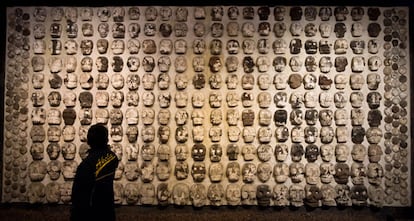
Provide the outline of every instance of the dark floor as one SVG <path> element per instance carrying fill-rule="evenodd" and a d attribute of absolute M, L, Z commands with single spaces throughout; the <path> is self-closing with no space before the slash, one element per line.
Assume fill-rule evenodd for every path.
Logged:
<path fill-rule="evenodd" d="M 186 207 L 178 208 L 173 206 L 169 206 L 165 208 L 135 206 L 137 207 L 123 206 L 117 209 L 117 220 L 152 221 L 152 220 L 185 221 L 216 221 L 220 220 L 233 221 L 244 221 L 269 220 L 276 221 L 280 220 L 287 221 L 299 221 L 303 220 L 310 221 L 319 221 L 348 220 L 369 221 L 394 220 L 403 221 L 414 220 L 414 215 L 412 208 L 384 208 L 380 209 L 362 208 L 349 208 L 341 209 L 335 208 L 308 210 L 305 208 L 284 208 L 280 209 L 272 208 L 262 208 L 252 207 L 248 208 L 240 207 L 233 208 L 225 207 L 212 208 L 206 207 L 199 209 L 195 209 L 191 207 Z M 0 205 L 0 220 L 5 221 L 55 221 L 53 220 L 65 221 L 69 220 L 69 207 L 60 205 L 52 206 Z"/>

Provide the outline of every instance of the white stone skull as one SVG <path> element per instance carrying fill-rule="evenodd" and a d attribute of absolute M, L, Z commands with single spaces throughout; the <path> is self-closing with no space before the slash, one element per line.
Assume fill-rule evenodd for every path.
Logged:
<path fill-rule="evenodd" d="M 307 163 L 305 166 L 305 175 L 307 184 L 314 185 L 319 183 L 320 177 L 320 172 L 319 165 L 316 163 Z"/>

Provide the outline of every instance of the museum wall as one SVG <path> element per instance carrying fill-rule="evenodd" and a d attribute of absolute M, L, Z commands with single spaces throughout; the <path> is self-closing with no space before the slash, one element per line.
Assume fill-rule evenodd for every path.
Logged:
<path fill-rule="evenodd" d="M 315 220 L 331 220 L 332 216 L 348 220 L 355 219 L 355 213 L 368 220 L 382 220 L 409 217 L 405 214 L 412 205 L 411 158 L 410 41 L 409 37 L 410 15 L 408 7 L 361 6 L 200 6 L 36 7 L 8 7 L 6 13 L 4 105 L 4 123 L 2 157 L 2 213 L 18 219 L 25 215 L 35 217 L 47 215 L 52 220 L 68 211 L 71 183 L 77 165 L 87 154 L 86 131 L 93 123 L 105 123 L 110 131 L 110 144 L 121 163 L 116 175 L 115 186 L 117 210 L 120 221 L 134 218 L 158 220 L 169 217 L 196 219 L 211 219 L 211 213 L 217 213 L 219 219 L 274 220 L 275 215 L 293 219 L 312 219 L 309 214 L 316 213 Z"/>

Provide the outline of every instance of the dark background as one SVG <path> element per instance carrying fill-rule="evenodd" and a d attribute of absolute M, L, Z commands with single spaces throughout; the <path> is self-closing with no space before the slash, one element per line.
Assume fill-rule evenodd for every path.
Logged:
<path fill-rule="evenodd" d="M 189 220 L 193 221 L 204 220 L 214 221 L 219 220 L 235 220 L 239 221 L 262 220 L 304 220 L 308 221 L 335 220 L 358 220 L 362 221 L 381 220 L 414 220 L 414 206 L 399 208 L 390 207 L 378 208 L 357 208 L 353 207 L 341 208 L 336 207 L 311 209 L 303 207 L 299 208 L 285 208 L 235 207 L 205 207 L 198 209 L 190 207 L 176 207 L 171 205 L 167 207 L 121 206 L 117 208 L 117 214 L 118 220 L 165 220 L 172 221 L 177 220 L 184 221 Z M 0 103 L 4 103 L 4 74 L 6 26 L 6 7 L 11 6 L 97 6 L 161 5 L 182 6 L 237 5 L 266 5 L 270 6 L 279 5 L 297 5 L 301 6 L 312 5 L 317 6 L 321 5 L 334 6 L 342 5 L 347 6 L 408 6 L 410 10 L 410 54 L 413 59 L 414 37 L 414 23 L 413 18 L 414 0 L 345 0 L 341 1 L 315 0 L 277 0 L 269 1 L 259 0 L 246 2 L 233 0 L 227 1 L 212 0 L 208 1 L 194 1 L 186 0 L 168 1 L 164 0 L 136 1 L 118 0 L 110 1 L 94 0 L 90 1 L 26 0 L 3 0 L 0 13 L 0 28 L 1 32 L 0 39 Z M 46 221 L 57 220 L 64 221 L 69 220 L 69 205 L 39 205 L 17 204 L 4 204 L 0 203 L 0 220 L 9 221 L 41 220 Z M 2 181 L 2 164 L 3 136 L 0 136 L 0 188 Z M 413 163 L 414 157 L 414 151 L 411 149 L 411 171 L 414 171 Z M 0 133 L 3 134 L 3 121 L 0 120 Z M 411 175 L 411 189 L 413 190 L 414 184 L 413 175 Z M 0 115 L 4 117 L 4 110 L 0 108 Z M 414 101 L 411 97 L 411 111 Z M 411 70 L 414 70 L 413 62 L 411 62 Z M 413 76 L 411 76 L 411 85 L 413 85 Z M 413 130 L 411 130 L 411 138 L 413 138 Z M 413 114 L 410 121 L 413 122 Z M 414 199 L 412 194 L 412 203 Z"/>

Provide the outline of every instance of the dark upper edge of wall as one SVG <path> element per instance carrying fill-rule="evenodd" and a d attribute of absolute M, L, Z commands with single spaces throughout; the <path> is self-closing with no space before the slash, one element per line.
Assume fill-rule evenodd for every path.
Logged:
<path fill-rule="evenodd" d="M 331 0 L 315 0 L 311 1 L 307 0 L 257 0 L 253 2 L 246 1 L 228 0 L 227 1 L 211 0 L 207 2 L 202 2 L 198 3 L 191 0 L 179 0 L 171 2 L 172 1 L 162 0 L 140 1 L 133 2 L 126 0 L 107 1 L 103 0 L 76 1 L 64 1 L 42 0 L 5 0 L 5 6 L 41 6 L 39 5 L 48 6 L 107 6 L 126 5 L 124 6 L 133 5 L 171 5 L 169 6 L 180 5 L 192 6 L 201 5 L 251 5 L 305 5 L 346 5 L 353 6 L 351 5 L 371 6 L 369 5 L 378 6 L 395 6 L 414 5 L 414 1 L 410 0 L 387 0 L 383 1 L 373 0 L 349 0 L 332 2 Z"/>

